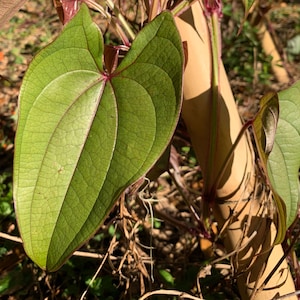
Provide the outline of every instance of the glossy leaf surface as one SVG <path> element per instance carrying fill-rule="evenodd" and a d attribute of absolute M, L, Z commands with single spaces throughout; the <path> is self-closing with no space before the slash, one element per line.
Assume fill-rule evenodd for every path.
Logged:
<path fill-rule="evenodd" d="M 53 271 L 59 268 L 69 256 L 95 232 L 123 191 L 147 172 L 163 152 L 171 138 L 177 123 L 181 104 L 181 89 L 183 62 L 181 41 L 170 12 L 164 12 L 149 24 L 140 32 L 120 65 L 111 74 L 106 71 L 103 62 L 103 43 L 101 33 L 91 19 L 87 7 L 83 4 L 78 13 L 66 26 L 59 37 L 35 57 L 25 76 L 20 95 L 20 113 L 15 146 L 14 175 L 14 196 L 18 223 L 27 254 L 41 267 Z"/>

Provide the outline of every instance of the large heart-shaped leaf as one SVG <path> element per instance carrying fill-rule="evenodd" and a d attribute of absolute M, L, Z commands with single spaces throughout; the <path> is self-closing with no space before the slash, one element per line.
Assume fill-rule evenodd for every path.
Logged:
<path fill-rule="evenodd" d="M 164 12 L 144 28 L 138 35 L 124 59 L 114 72 L 108 73 L 103 65 L 103 45 L 101 33 L 91 19 L 86 6 L 83 5 L 75 17 L 68 23 L 59 37 L 35 57 L 26 74 L 20 93 L 20 113 L 15 147 L 14 176 L 14 194 L 18 224 L 27 254 L 41 267 L 53 271 L 60 267 L 69 256 L 96 231 L 115 202 L 123 191 L 147 172 L 166 148 L 175 128 L 180 111 L 183 58 L 181 41 L 170 12 Z"/>
<path fill-rule="evenodd" d="M 280 116 L 277 128 L 274 146 L 268 161 L 268 171 L 272 184 L 285 203 L 287 216 L 287 226 L 290 226 L 294 221 L 297 214 L 299 201 L 299 178 L 300 156 L 300 82 L 298 82 L 291 87 L 279 93 L 280 112 Z"/>
<path fill-rule="evenodd" d="M 260 107 L 259 111 L 256 116 L 253 123 L 253 131 L 256 143 L 257 150 L 259 155 L 261 169 L 265 177 L 265 184 L 268 184 L 272 191 L 274 200 L 277 208 L 277 235 L 274 243 L 280 243 L 284 239 L 286 231 L 286 208 L 284 202 L 278 193 L 276 188 L 274 188 L 274 184 L 270 181 L 269 176 L 267 169 L 268 161 L 270 154 L 273 149 L 275 140 L 277 126 L 279 118 L 279 102 L 277 94 L 273 93 L 269 93 L 262 98 L 260 102 Z"/>

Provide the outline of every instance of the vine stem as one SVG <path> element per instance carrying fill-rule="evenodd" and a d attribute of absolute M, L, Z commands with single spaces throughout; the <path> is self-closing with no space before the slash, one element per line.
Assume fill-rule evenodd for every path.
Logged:
<path fill-rule="evenodd" d="M 125 30 L 128 34 L 132 41 L 133 40 L 134 40 L 136 35 L 135 34 L 128 23 L 125 19 L 121 12 L 119 10 L 114 4 L 112 0 L 106 0 L 106 3 L 109 8 L 114 12 L 117 18 L 122 25 Z"/>
<path fill-rule="evenodd" d="M 107 19 L 111 20 L 111 16 L 103 7 L 103 6 L 92 0 L 84 0 L 84 4 L 85 2 L 90 8 L 94 9 L 102 14 L 103 17 Z"/>
<path fill-rule="evenodd" d="M 104 17 L 105 18 L 110 21 L 113 22 L 114 27 L 116 28 L 120 37 L 125 43 L 126 45 L 130 43 L 125 40 L 128 40 L 126 36 L 121 30 L 120 26 L 118 26 L 112 18 L 111 14 L 108 13 L 104 8 L 104 7 L 93 0 L 84 0 L 84 1 L 89 7 L 94 9 L 100 12 Z M 132 41 L 134 40 L 136 35 L 135 34 L 128 23 L 125 18 L 120 11 L 114 4 L 112 0 L 106 0 L 106 5 L 112 10 L 119 22 L 127 33 L 130 38 Z"/>
<path fill-rule="evenodd" d="M 72 254 L 75 256 L 78 256 L 83 257 L 95 259 L 102 259 L 106 256 L 101 254 L 96 253 L 81 251 L 76 251 Z M 1 238 L 12 241 L 16 243 L 24 244 L 21 238 L 17 236 L 13 236 L 2 232 L 0 232 L 0 238 Z M 110 259 L 112 260 L 116 260 L 119 259 L 115 256 L 110 256 Z"/>
<path fill-rule="evenodd" d="M 193 1 L 194 0 L 183 0 L 179 2 L 171 11 L 173 15 L 174 16 L 178 16 L 190 7 Z"/>
<path fill-rule="evenodd" d="M 218 136 L 219 120 L 220 83 L 220 76 L 219 76 L 221 56 L 221 48 L 220 25 L 219 21 L 222 15 L 222 11 L 221 4 L 220 0 L 204 0 L 204 12 L 208 22 L 208 29 L 210 38 L 211 56 L 211 64 L 212 62 L 211 70 L 211 113 L 210 136 L 209 149 L 207 163 L 207 176 L 206 189 L 209 189 L 203 192 L 209 195 L 211 194 L 211 189 L 215 180 L 213 177 L 215 170 L 215 159 Z"/>

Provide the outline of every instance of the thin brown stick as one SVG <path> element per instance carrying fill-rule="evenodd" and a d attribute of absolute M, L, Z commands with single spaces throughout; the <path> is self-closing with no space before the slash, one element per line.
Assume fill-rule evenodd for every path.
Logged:
<path fill-rule="evenodd" d="M 23 243 L 21 238 L 20 237 L 14 236 L 1 232 L 0 233 L 0 238 L 6 239 L 12 241 L 19 243 Z"/>
<path fill-rule="evenodd" d="M 116 236 L 114 236 L 110 244 L 109 248 L 106 253 L 100 265 L 95 273 L 93 277 L 89 283 L 88 286 L 82 295 L 80 299 L 80 300 L 84 300 L 84 298 L 88 291 L 90 287 L 93 283 L 96 278 L 100 272 L 105 262 L 110 254 L 113 250 L 116 243 Z"/>
<path fill-rule="evenodd" d="M 83 251 L 75 251 L 73 254 L 73 256 L 77 256 L 89 258 L 98 259 L 104 259 L 105 255 L 100 254 L 96 253 L 87 252 Z M 14 236 L 1 232 L 0 233 L 0 238 L 1 238 L 12 241 L 14 242 L 23 244 L 23 242 L 21 238 L 16 236 Z M 113 260 L 117 260 L 118 258 L 114 256 L 110 256 L 110 259 Z"/>

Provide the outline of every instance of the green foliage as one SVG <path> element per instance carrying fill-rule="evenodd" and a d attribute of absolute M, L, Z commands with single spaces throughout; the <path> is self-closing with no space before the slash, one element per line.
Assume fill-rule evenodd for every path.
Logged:
<path fill-rule="evenodd" d="M 103 277 L 99 277 L 92 281 L 91 279 L 86 280 L 86 284 L 89 285 L 89 292 L 94 295 L 104 300 L 112 300 L 117 298 L 114 298 L 118 295 L 118 291 L 115 285 L 113 284 L 111 276 L 107 276 Z"/>
<path fill-rule="evenodd" d="M 241 82 L 252 83 L 269 84 L 271 77 L 271 57 L 267 56 L 262 49 L 261 43 L 259 41 L 256 34 L 257 30 L 247 21 L 243 22 L 243 11 L 235 7 L 233 11 L 233 9 L 231 1 L 225 1 L 223 11 L 224 15 L 222 27 L 222 44 L 223 48 L 222 53 L 222 58 L 225 68 L 230 76 Z M 238 35 L 239 28 L 243 26 L 241 31 Z M 253 86 L 249 85 L 251 90 Z"/>
<path fill-rule="evenodd" d="M 112 275 L 109 270 L 106 272 L 102 271 L 93 283 L 89 286 L 96 271 L 99 266 L 100 261 L 74 256 L 66 262 L 59 271 L 55 272 L 52 276 L 50 274 L 47 280 L 48 280 L 55 286 L 59 286 L 60 293 L 58 297 L 60 299 L 79 299 L 83 292 L 88 288 L 87 299 L 94 299 L 93 296 L 97 299 L 111 299 L 110 296 L 115 297 L 112 299 L 119 299 L 123 288 L 121 287 L 117 287 L 118 282 L 117 277 Z"/>
<path fill-rule="evenodd" d="M 286 229 L 286 211 L 285 204 L 274 188 L 274 185 L 269 182 L 267 167 L 268 162 L 268 158 L 273 148 L 274 143 L 276 134 L 276 130 L 279 117 L 279 103 L 278 98 L 276 93 L 270 93 L 263 97 L 260 102 L 260 109 L 255 118 L 253 125 L 253 130 L 255 138 L 257 150 L 259 155 L 259 162 L 261 166 L 263 172 L 265 176 L 265 184 L 269 185 L 273 193 L 273 197 L 276 204 L 278 210 L 277 231 L 277 235 L 275 243 L 281 243 L 285 237 Z"/>
<path fill-rule="evenodd" d="M 266 164 L 268 156 L 271 152 L 273 147 L 277 125 L 279 117 L 279 103 L 277 95 L 273 93 L 269 93 L 260 100 L 260 108 L 258 113 L 254 121 L 254 131 L 258 146 L 259 146 L 258 150 L 260 153 L 260 157 L 263 163 Z"/>
<path fill-rule="evenodd" d="M 22 295 L 26 294 L 26 289 L 29 287 L 33 280 L 31 271 L 25 267 L 22 267 L 22 265 L 18 265 L 8 272 L 3 272 L 0 276 L 0 297 L 8 296 L 9 295 L 17 292 L 20 298 L 23 298 Z"/>
<path fill-rule="evenodd" d="M 189 166 L 194 167 L 197 165 L 197 160 L 195 156 L 195 154 L 193 150 L 194 149 L 189 146 L 183 146 L 181 149 L 181 156 L 185 159 Z"/>
<path fill-rule="evenodd" d="M 286 206 L 287 226 L 290 226 L 294 221 L 297 215 L 299 200 L 299 188 L 300 146 L 300 121 L 299 117 L 300 113 L 300 82 L 297 82 L 296 84 L 278 94 L 280 106 L 280 111 L 279 120 L 276 133 L 274 147 L 269 157 L 268 166 L 269 175 L 272 183 L 278 193 L 284 201 Z"/>
<path fill-rule="evenodd" d="M 164 269 L 160 269 L 162 270 L 159 270 L 159 273 L 162 278 L 167 284 L 168 286 L 173 287 L 175 282 L 175 279 L 170 272 Z"/>
<path fill-rule="evenodd" d="M 141 30 L 126 56 L 116 70 L 107 70 L 103 64 L 103 46 L 102 37 L 97 27 L 90 18 L 87 7 L 83 5 L 77 15 L 71 20 L 57 39 L 37 55 L 31 64 L 24 79 L 20 95 L 20 114 L 15 145 L 14 174 L 14 195 L 20 231 L 27 254 L 41 267 L 53 271 L 59 268 L 70 255 L 96 231 L 122 192 L 131 184 L 145 174 L 164 151 L 175 129 L 181 105 L 181 88 L 183 57 L 180 38 L 171 14 L 167 12 L 163 13 Z"/>
<path fill-rule="evenodd" d="M 11 174 L 7 173 L 4 173 L 0 174 L 0 221 L 1 221 L 5 218 L 13 213 L 12 193 L 12 189 Z"/>
<path fill-rule="evenodd" d="M 299 179 L 300 155 L 298 150 L 300 147 L 300 123 L 299 119 L 300 109 L 300 103 L 299 99 L 300 89 L 300 82 L 298 82 L 291 87 L 279 93 L 278 97 L 274 94 L 270 94 L 262 98 L 260 105 L 260 110 L 255 119 L 253 126 L 258 150 L 262 166 L 266 175 L 270 181 L 279 216 L 279 224 L 277 242 L 281 242 L 285 236 L 286 230 L 294 221 L 297 215 L 299 200 Z"/>
<path fill-rule="evenodd" d="M 299 55 L 300 53 L 300 35 L 297 35 L 291 39 L 287 42 L 287 53 L 291 55 Z"/>
<path fill-rule="evenodd" d="M 245 8 L 245 13 L 246 15 L 250 12 L 249 11 L 254 3 L 256 1 L 254 0 L 243 0 Z"/>
<path fill-rule="evenodd" d="M 108 229 L 108 232 L 111 237 L 116 236 L 116 238 L 118 241 L 121 235 L 120 232 L 117 231 L 115 226 L 114 225 L 110 225 Z"/>

